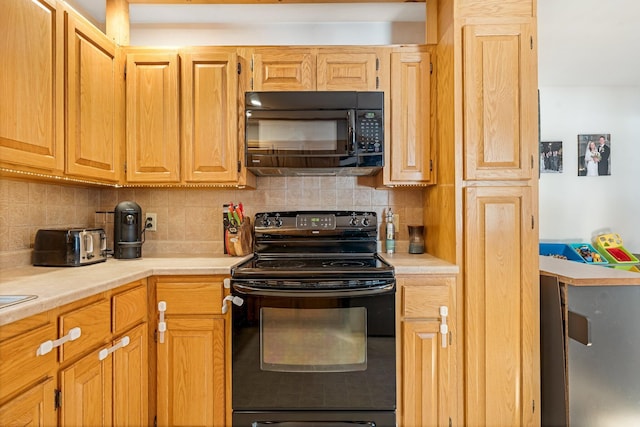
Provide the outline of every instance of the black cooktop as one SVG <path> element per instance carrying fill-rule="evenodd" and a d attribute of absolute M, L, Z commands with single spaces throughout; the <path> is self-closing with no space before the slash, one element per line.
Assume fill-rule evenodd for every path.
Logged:
<path fill-rule="evenodd" d="M 334 255 L 327 257 L 293 257 L 282 257 L 256 256 L 232 269 L 232 278 L 237 279 L 250 279 L 267 278 L 272 279 L 280 277 L 287 278 L 297 277 L 303 278 L 332 277 L 336 278 L 343 277 L 383 277 L 388 278 L 394 276 L 394 268 L 375 254 L 366 255 L 354 254 L 339 256 Z"/>

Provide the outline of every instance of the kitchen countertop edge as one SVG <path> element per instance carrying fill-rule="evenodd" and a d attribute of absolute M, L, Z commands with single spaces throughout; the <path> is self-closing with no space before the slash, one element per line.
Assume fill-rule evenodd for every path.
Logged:
<path fill-rule="evenodd" d="M 248 259 L 251 255 L 243 257 L 165 257 L 124 260 L 109 259 L 105 262 L 81 267 L 42 267 L 26 266 L 2 271 L 0 278 L 0 295 L 38 295 L 35 299 L 0 308 L 0 326 L 35 315 L 96 294 L 110 290 L 134 281 L 152 276 L 173 275 L 229 275 L 232 267 Z M 415 255 L 405 254 L 379 254 L 394 267 L 396 275 L 443 274 L 458 274 L 458 267 L 428 254 Z"/>

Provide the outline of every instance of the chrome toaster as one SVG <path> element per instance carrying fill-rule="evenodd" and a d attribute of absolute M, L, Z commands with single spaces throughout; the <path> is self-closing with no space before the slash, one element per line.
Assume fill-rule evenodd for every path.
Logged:
<path fill-rule="evenodd" d="M 107 249 L 106 234 L 103 228 L 67 228 L 65 229 L 41 229 L 37 231 L 35 239 L 33 257 L 33 265 L 38 266 L 79 266 L 93 264 L 106 261 Z"/>

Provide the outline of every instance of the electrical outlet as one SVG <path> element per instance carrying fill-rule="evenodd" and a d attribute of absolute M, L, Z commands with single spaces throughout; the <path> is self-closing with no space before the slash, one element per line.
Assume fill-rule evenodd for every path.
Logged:
<path fill-rule="evenodd" d="M 145 222 L 145 229 L 148 231 L 153 231 L 153 232 L 157 231 L 157 214 L 155 213 L 147 213 L 145 217 L 146 217 Z"/>

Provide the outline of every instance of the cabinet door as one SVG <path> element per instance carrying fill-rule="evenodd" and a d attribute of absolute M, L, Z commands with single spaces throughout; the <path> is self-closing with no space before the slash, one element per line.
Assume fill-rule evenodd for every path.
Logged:
<path fill-rule="evenodd" d="M 51 319 L 44 315 L 38 315 L 2 327 L 3 334 L 10 328 L 15 328 L 15 336 L 0 342 L 0 401 L 26 387 L 54 374 L 56 367 L 56 350 L 43 354 L 38 353 L 39 346 L 43 343 L 57 338 L 55 319 Z"/>
<path fill-rule="evenodd" d="M 117 69 L 116 52 L 115 43 L 74 13 L 69 10 L 66 37 L 67 73 L 67 111 L 66 174 L 114 182 L 119 179 L 120 148 L 122 141 L 117 115 L 120 110 L 117 90 L 121 88 L 123 76 Z"/>
<path fill-rule="evenodd" d="M 157 409 L 158 425 L 171 426 L 176 425 L 225 426 L 225 396 L 226 392 L 225 365 L 225 319 L 220 317 L 172 317 L 167 313 L 167 329 L 164 335 L 164 342 L 157 342 Z M 167 312 L 170 313 L 171 302 L 167 300 Z"/>
<path fill-rule="evenodd" d="M 391 141 L 387 145 L 386 150 L 390 153 L 388 169 L 390 169 L 389 183 L 410 184 L 426 184 L 431 183 L 430 102 L 431 90 L 430 76 L 431 62 L 429 53 L 393 52 L 391 57 Z"/>
<path fill-rule="evenodd" d="M 400 425 L 409 426 L 444 426 L 449 425 L 449 418 L 451 414 L 448 401 L 450 395 L 448 347 L 443 347 L 440 331 L 440 322 L 436 320 L 407 320 L 402 323 L 403 402 L 402 409 L 403 421 Z"/>
<path fill-rule="evenodd" d="M 61 38 L 62 28 L 54 0 L 3 0 L 0 18 L 0 56 L 4 59 L 0 81 L 0 156 L 2 164 L 8 163 L 10 167 L 29 167 L 53 171 L 62 171 L 64 158 L 63 113 L 63 83 L 62 74 L 63 66 L 62 47 L 58 42 Z"/>
<path fill-rule="evenodd" d="M 375 53 L 319 53 L 317 56 L 317 90 L 347 90 L 374 91 L 378 88 L 377 81 L 377 58 Z"/>
<path fill-rule="evenodd" d="M 238 149 L 237 104 L 238 94 L 237 55 L 229 51 L 216 52 L 186 53 L 182 55 L 182 135 L 184 182 L 236 182 L 238 178 Z"/>
<path fill-rule="evenodd" d="M 115 426 L 142 426 L 148 424 L 148 357 L 147 334 L 147 324 L 145 323 L 130 330 L 113 343 L 117 345 L 124 336 L 129 337 L 129 344 L 113 352 L 113 420 Z"/>
<path fill-rule="evenodd" d="M 112 426 L 112 355 L 108 355 L 103 361 L 98 358 L 98 351 L 93 351 L 65 369 L 60 371 L 60 382 L 62 397 L 62 403 L 60 417 L 61 424 L 65 426 Z"/>
<path fill-rule="evenodd" d="M 495 425 L 535 425 L 539 403 L 539 313 L 537 231 L 534 223 L 532 189 L 528 187 L 470 187 L 465 191 L 465 291 L 464 310 L 466 425 L 472 426 Z"/>
<path fill-rule="evenodd" d="M 464 180 L 523 180 L 532 178 L 536 168 L 537 160 L 532 151 L 537 145 L 537 69 L 537 54 L 533 46 L 532 26 L 528 24 L 497 25 L 466 25 L 463 31 L 464 79 Z"/>
<path fill-rule="evenodd" d="M 177 52 L 167 53 L 127 53 L 126 102 L 126 181 L 132 183 L 174 183 L 180 180 L 180 159 L 178 74 L 179 62 Z"/>
<path fill-rule="evenodd" d="M 316 60 L 315 56 L 311 51 L 302 49 L 296 50 L 288 50 L 285 52 L 279 49 L 267 50 L 254 53 L 253 58 L 253 91 L 312 91 L 316 89 Z"/>
<path fill-rule="evenodd" d="M 54 394 L 55 382 L 51 377 L 26 391 L 0 407 L 0 425 L 5 426 L 53 426 L 57 424 L 54 402 Z"/>

